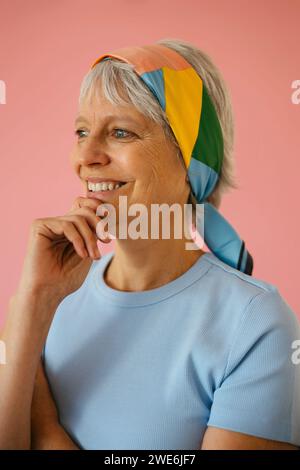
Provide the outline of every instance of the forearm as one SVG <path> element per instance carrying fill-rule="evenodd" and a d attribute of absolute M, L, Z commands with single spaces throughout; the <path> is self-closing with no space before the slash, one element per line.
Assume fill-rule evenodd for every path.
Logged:
<path fill-rule="evenodd" d="M 47 429 L 39 429 L 37 433 L 32 433 L 31 449 L 34 450 L 79 450 L 79 448 L 72 440 L 63 427 L 58 424 L 57 425 L 47 426 Z"/>
<path fill-rule="evenodd" d="M 36 372 L 42 351 L 53 316 L 58 304 L 54 299 L 49 297 L 46 292 L 38 293 L 16 294 L 11 300 L 5 326 L 1 338 L 6 347 L 6 364 L 0 366 L 0 449 L 30 449 L 30 438 L 31 405 Z"/>

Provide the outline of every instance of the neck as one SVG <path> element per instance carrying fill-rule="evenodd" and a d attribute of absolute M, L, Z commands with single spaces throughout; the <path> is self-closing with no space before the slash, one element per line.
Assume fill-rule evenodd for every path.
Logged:
<path fill-rule="evenodd" d="M 204 253 L 201 249 L 193 250 L 187 250 L 185 246 L 186 241 L 191 243 L 191 240 L 182 239 L 136 240 L 124 240 L 116 239 L 116 246 L 113 258 L 106 271 L 105 276 L 105 282 L 111 287 L 117 290 L 126 291 L 142 291 L 156 288 L 168 283 L 180 276 L 190 268 Z"/>

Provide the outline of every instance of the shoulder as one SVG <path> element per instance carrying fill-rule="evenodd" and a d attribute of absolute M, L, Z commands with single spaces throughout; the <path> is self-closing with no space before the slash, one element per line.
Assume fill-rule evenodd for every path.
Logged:
<path fill-rule="evenodd" d="M 277 287 L 274 284 L 264 281 L 253 276 L 248 275 L 226 264 L 219 259 L 211 252 L 207 252 L 204 256 L 205 262 L 210 265 L 210 274 L 215 277 L 216 281 L 222 285 L 227 288 L 238 289 L 242 292 L 249 292 L 249 294 L 261 294 L 265 292 L 273 292 L 278 291 Z"/>
<path fill-rule="evenodd" d="M 208 425 L 262 438 L 300 445 L 300 408 L 299 403 L 300 379 L 299 354 L 295 349 L 299 347 L 300 331 L 300 324 L 295 314 L 274 285 L 247 275 L 227 266 L 213 256 L 209 256 L 211 268 L 208 272 L 215 283 L 216 289 L 222 292 L 217 298 L 222 300 L 221 330 L 226 338 L 226 358 L 222 366 L 222 374 L 214 392 L 214 398 Z M 233 302 L 236 297 L 237 303 Z"/>
<path fill-rule="evenodd" d="M 231 329 L 236 331 L 243 326 L 254 330 L 258 328 L 263 331 L 277 327 L 287 330 L 291 333 L 299 328 L 299 321 L 290 306 L 281 294 L 277 286 L 273 284 L 243 273 L 219 260 L 213 253 L 206 253 L 203 260 L 208 266 L 205 278 L 205 289 L 212 299 L 212 303 L 221 307 L 217 310 L 222 313 Z"/>

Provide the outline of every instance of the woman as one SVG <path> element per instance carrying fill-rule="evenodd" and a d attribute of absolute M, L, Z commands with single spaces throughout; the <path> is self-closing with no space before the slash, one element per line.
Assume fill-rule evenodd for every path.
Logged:
<path fill-rule="evenodd" d="M 37 220 L 32 223 L 28 249 L 19 286 L 10 303 L 9 313 L 2 336 L 7 346 L 8 364 L 0 369 L 0 444 L 1 448 L 82 449 L 296 449 L 300 444 L 300 418 L 297 397 L 300 390 L 299 369 L 291 359 L 293 342 L 300 338 L 299 323 L 275 286 L 252 277 L 252 258 L 237 233 L 217 210 L 224 190 L 234 185 L 232 172 L 233 121 L 229 97 L 220 74 L 209 58 L 193 45 L 176 40 L 163 40 L 153 45 L 123 49 L 101 56 L 94 64 L 82 83 L 76 127 L 77 139 L 72 154 L 74 168 L 86 191 L 86 197 L 77 199 L 68 215 Z M 188 201 L 194 204 L 194 223 L 199 221 L 195 203 L 204 203 L 204 239 L 210 251 L 186 248 L 190 238 L 184 230 L 180 238 L 174 234 L 188 219 L 174 223 L 167 237 L 121 237 L 121 195 L 129 205 L 140 204 L 149 213 L 154 204 L 178 205 L 182 210 Z M 98 207 L 117 211 L 115 251 L 101 257 L 97 244 L 97 235 L 104 222 Z M 150 226 L 158 222 L 146 214 Z M 111 240 L 101 230 L 103 243 Z"/>

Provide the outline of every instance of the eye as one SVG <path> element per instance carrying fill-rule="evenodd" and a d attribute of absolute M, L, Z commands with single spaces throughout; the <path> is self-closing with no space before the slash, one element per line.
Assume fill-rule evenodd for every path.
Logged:
<path fill-rule="evenodd" d="M 79 136 L 77 137 L 80 138 L 86 136 L 82 134 L 88 132 L 82 129 L 78 129 L 74 131 L 75 135 Z"/>
<path fill-rule="evenodd" d="M 125 138 L 130 136 L 131 134 L 132 136 L 132 133 L 124 129 L 117 128 L 112 132 L 119 132 L 128 134 L 124 136 L 124 134 L 120 136 L 120 134 L 118 135 L 122 138 Z"/>

